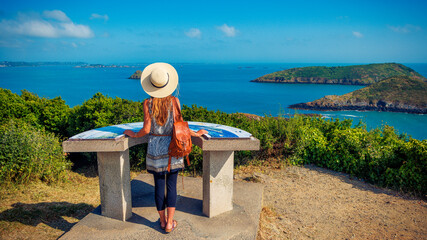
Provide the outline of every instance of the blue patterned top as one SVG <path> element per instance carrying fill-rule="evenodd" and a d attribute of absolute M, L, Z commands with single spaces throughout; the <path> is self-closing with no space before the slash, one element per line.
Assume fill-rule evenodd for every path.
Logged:
<path fill-rule="evenodd" d="M 171 140 L 173 129 L 173 124 L 174 122 L 172 109 L 172 101 L 171 103 L 171 107 L 168 113 L 168 118 L 163 126 L 158 125 L 152 113 L 151 105 L 152 103 L 152 99 L 148 99 L 149 103 L 149 110 L 151 117 L 152 115 L 150 133 L 148 142 L 148 146 L 146 158 L 146 167 L 148 172 L 156 174 L 162 174 L 167 173 L 168 164 L 169 158 L 168 151 Z M 171 172 L 175 172 L 181 170 L 184 166 L 184 162 L 182 157 L 178 158 L 172 157 L 171 162 Z M 168 136 L 155 136 L 150 134 L 163 135 L 170 135 Z"/>

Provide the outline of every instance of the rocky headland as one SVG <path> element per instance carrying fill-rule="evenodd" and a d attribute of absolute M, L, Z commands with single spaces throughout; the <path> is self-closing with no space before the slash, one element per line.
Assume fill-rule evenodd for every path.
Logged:
<path fill-rule="evenodd" d="M 318 66 L 295 68 L 289 69 L 268 74 L 251 81 L 252 82 L 283 83 L 329 84 L 358 85 L 369 85 L 393 76 L 408 76 L 423 81 L 427 81 L 427 79 L 409 67 L 396 63 L 384 63 L 380 64 L 372 64 L 362 65 L 342 66 L 332 67 Z"/>
<path fill-rule="evenodd" d="M 366 87 L 340 96 L 336 95 L 329 95 L 314 101 L 306 103 L 293 104 L 288 108 L 314 110 L 330 110 L 334 111 L 347 110 L 378 111 L 401 112 L 421 114 L 427 114 L 427 82 L 416 78 L 405 76 L 395 76 L 383 80 Z"/>

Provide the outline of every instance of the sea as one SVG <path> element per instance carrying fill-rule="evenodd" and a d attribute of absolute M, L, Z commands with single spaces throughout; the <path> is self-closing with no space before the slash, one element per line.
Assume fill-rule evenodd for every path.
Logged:
<path fill-rule="evenodd" d="M 254 114 L 262 116 L 285 116 L 296 114 L 318 113 L 327 119 L 353 119 L 353 125 L 363 121 L 369 129 L 380 127 L 387 125 L 393 126 L 399 134 L 405 133 L 414 138 L 422 140 L 427 138 L 427 115 L 389 112 L 357 111 L 324 111 L 294 110 L 287 107 L 292 104 L 312 101 L 327 95 L 341 95 L 364 87 L 362 86 L 333 85 L 321 84 L 297 84 L 255 83 L 249 81 L 266 74 L 295 67 L 316 66 L 344 66 L 353 64 L 297 63 L 237 63 L 233 64 L 172 63 L 179 75 L 179 87 L 175 94 L 179 96 L 181 103 L 190 106 L 195 105 L 205 107 L 209 110 L 217 110 L 229 113 L 237 112 Z M 129 66 L 118 68 L 77 68 L 73 65 L 61 65 L 26 67 L 6 67 L 0 68 L 0 88 L 10 89 L 12 92 L 20 94 L 24 89 L 36 94 L 41 97 L 53 98 L 59 96 L 71 107 L 81 104 L 98 92 L 111 97 L 118 97 L 136 101 L 141 101 L 149 97 L 142 89 L 139 80 L 127 79 L 137 70 L 142 70 L 149 64 L 139 63 L 123 63 L 119 66 Z M 413 69 L 422 75 L 427 77 L 427 64 L 417 63 L 406 63 L 405 65 Z"/>

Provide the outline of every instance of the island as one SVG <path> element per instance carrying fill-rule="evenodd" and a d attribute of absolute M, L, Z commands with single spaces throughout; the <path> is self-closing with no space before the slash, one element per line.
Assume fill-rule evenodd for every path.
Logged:
<path fill-rule="evenodd" d="M 283 83 L 297 83 L 320 84 L 332 84 L 355 85 L 369 85 L 393 76 L 407 76 L 424 81 L 427 81 L 427 79 L 409 67 L 396 63 L 382 63 L 380 64 L 352 65 L 350 66 L 339 66 L 333 67 L 317 66 L 294 68 L 268 74 L 251 81 L 252 82 Z"/>
<path fill-rule="evenodd" d="M 82 64 L 84 65 L 75 66 L 75 68 L 129 68 L 134 66 L 122 65 L 118 65 L 114 64 L 110 65 L 98 64 Z"/>
<path fill-rule="evenodd" d="M 140 80 L 141 78 L 142 71 L 141 70 L 137 70 L 134 74 L 129 77 L 128 79 L 136 79 Z"/>
<path fill-rule="evenodd" d="M 360 89 L 340 96 L 336 95 L 329 95 L 314 101 L 306 103 L 302 103 L 290 105 L 289 108 L 297 109 L 316 110 L 333 110 L 331 111 L 348 110 L 377 111 L 400 112 L 423 114 L 427 114 L 427 82 L 421 80 L 416 78 L 405 76 L 394 76 Z"/>

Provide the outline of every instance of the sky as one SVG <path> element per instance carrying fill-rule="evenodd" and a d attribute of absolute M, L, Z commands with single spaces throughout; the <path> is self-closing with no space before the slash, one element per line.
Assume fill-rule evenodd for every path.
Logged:
<path fill-rule="evenodd" d="M 427 63 L 427 0 L 401 0 L 315 1 L 249 1 L 200 1 L 162 1 L 129 1 L 125 0 L 81 1 L 42 1 L 0 0 L 0 61 L 78 61 L 107 64 L 164 62 L 209 63 L 275 63 L 371 63 L 382 62 Z"/>

